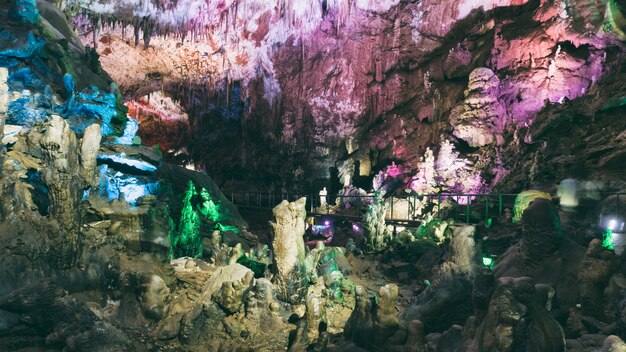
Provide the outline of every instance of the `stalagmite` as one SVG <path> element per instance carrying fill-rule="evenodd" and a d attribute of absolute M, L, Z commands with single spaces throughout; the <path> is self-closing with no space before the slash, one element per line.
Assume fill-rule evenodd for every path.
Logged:
<path fill-rule="evenodd" d="M 290 302 L 297 303 L 301 302 L 304 297 L 308 283 L 306 275 L 305 258 L 305 247 L 303 238 L 305 226 L 306 209 L 305 211 L 306 198 L 301 198 L 294 202 L 290 203 L 285 199 L 273 209 L 273 213 L 274 219 L 271 223 L 273 230 L 272 248 L 274 255 L 274 262 L 276 273 L 275 278 L 275 282 L 278 287 L 277 295 L 281 298 Z"/>

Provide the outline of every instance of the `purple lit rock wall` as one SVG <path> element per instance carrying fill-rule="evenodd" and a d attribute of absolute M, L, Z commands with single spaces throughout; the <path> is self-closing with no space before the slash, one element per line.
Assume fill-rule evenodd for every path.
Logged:
<path fill-rule="evenodd" d="M 161 89 L 187 109 L 193 144 L 187 148 L 200 166 L 239 174 L 245 169 L 272 177 L 293 178 L 292 170 L 301 169 L 305 178 L 328 177 L 328 168 L 350 158 L 377 171 L 394 161 L 418 175 L 426 150 L 438 150 L 450 141 L 460 153 L 454 153 L 467 169 L 486 178 L 472 183 L 487 187 L 504 175 L 505 166 L 498 157 L 502 146 L 511 143 L 532 143 L 533 116 L 545 107 L 578 98 L 609 73 L 619 71 L 624 51 L 623 30 L 607 10 L 613 2 L 561 1 L 426 1 L 414 2 L 360 0 L 354 1 L 226 1 L 198 0 L 149 2 L 138 8 L 130 0 L 116 0 L 104 5 L 85 5 L 87 15 L 74 15 L 74 20 L 85 32 L 84 43 L 96 43 L 103 65 L 128 96 L 137 98 Z M 240 100 L 242 108 L 235 121 L 225 121 L 233 100 Z"/>

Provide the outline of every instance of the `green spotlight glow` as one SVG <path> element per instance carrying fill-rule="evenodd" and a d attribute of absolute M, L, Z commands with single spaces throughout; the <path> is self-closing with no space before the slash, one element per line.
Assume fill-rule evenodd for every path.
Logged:
<path fill-rule="evenodd" d="M 483 257 L 482 260 L 483 265 L 489 267 L 491 267 L 493 263 L 493 259 L 490 257 Z"/>
<path fill-rule="evenodd" d="M 200 219 L 198 213 L 192 206 L 192 198 L 198 194 L 192 181 L 189 181 L 189 185 L 182 201 L 181 217 L 179 222 L 178 231 L 170 234 L 174 238 L 170 238 L 171 245 L 170 250 L 170 254 L 172 258 L 187 256 L 196 258 L 201 256 L 203 251 L 201 234 L 200 233 Z"/>
<path fill-rule="evenodd" d="M 220 210 L 218 206 L 212 199 L 208 191 L 204 188 L 202 188 L 200 194 L 203 201 L 200 208 L 200 213 L 211 221 L 215 222 L 219 219 L 220 215 Z"/>
<path fill-rule="evenodd" d="M 607 249 L 612 250 L 614 250 L 614 247 L 612 239 L 612 230 L 609 228 L 608 227 L 603 235 L 603 239 L 602 246 Z"/>

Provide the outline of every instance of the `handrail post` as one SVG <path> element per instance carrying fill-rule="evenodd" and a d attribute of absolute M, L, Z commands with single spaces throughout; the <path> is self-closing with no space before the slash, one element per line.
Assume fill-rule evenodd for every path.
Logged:
<path fill-rule="evenodd" d="M 467 202 L 466 217 L 466 222 L 469 226 L 470 222 L 470 211 L 471 213 L 470 204 L 470 200 L 471 198 L 468 194 L 467 198 Z"/>
<path fill-rule="evenodd" d="M 489 196 L 486 196 L 485 211 L 485 221 L 488 221 L 489 217 Z"/>
<path fill-rule="evenodd" d="M 437 210 L 438 219 L 441 219 L 441 193 L 438 193 L 438 197 Z"/>
<path fill-rule="evenodd" d="M 392 222 L 394 218 L 393 214 L 394 210 L 394 208 L 393 195 L 391 195 L 390 200 L 391 204 L 390 219 Z"/>
<path fill-rule="evenodd" d="M 499 216 L 502 216 L 503 208 L 503 198 L 502 194 L 499 194 Z"/>

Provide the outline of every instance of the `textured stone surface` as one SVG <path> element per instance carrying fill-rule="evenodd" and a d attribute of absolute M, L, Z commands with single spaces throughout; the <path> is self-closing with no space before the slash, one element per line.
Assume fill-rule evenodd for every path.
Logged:
<path fill-rule="evenodd" d="M 0 148 L 2 148 L 2 140 L 4 136 L 4 129 L 6 114 L 8 107 L 9 98 L 9 94 L 7 82 L 8 76 L 8 69 L 4 68 L 5 67 L 0 67 Z"/>
<path fill-rule="evenodd" d="M 476 331 L 476 336 L 466 351 L 488 351 L 492 350 L 505 351 L 512 351 L 522 349 L 542 351 L 565 351 L 565 341 L 562 329 L 558 323 L 546 309 L 547 302 L 550 298 L 537 297 L 534 282 L 529 278 L 500 278 L 491 300 L 488 313 Z M 542 304 L 533 304 L 537 298 Z M 520 339 L 519 336 L 526 336 Z"/>
<path fill-rule="evenodd" d="M 452 229 L 452 234 L 449 247 L 450 255 L 446 262 L 442 263 L 439 269 L 440 270 L 439 275 L 441 276 L 437 280 L 443 281 L 453 276 L 462 275 L 472 275 L 475 268 L 475 264 L 477 260 L 476 249 L 476 244 L 474 240 L 474 235 L 476 231 L 475 226 L 453 226 Z"/>
<path fill-rule="evenodd" d="M 86 128 L 81 143 L 79 156 L 81 177 L 92 186 L 96 183 L 95 171 L 96 167 L 96 160 L 97 154 L 100 148 L 101 135 L 100 130 L 100 126 L 97 124 L 92 124 Z"/>
<path fill-rule="evenodd" d="M 294 202 L 290 203 L 285 200 L 278 205 L 273 210 L 273 214 L 274 220 L 270 223 L 273 229 L 272 250 L 274 255 L 273 259 L 275 267 L 275 282 L 278 286 L 278 290 L 277 294 L 283 299 L 294 303 L 299 302 L 304 298 L 308 284 L 308 280 L 306 276 L 304 235 L 305 225 L 306 210 L 305 210 L 306 198 L 302 198 Z"/>
<path fill-rule="evenodd" d="M 141 307 L 144 315 L 149 318 L 157 320 L 161 319 L 167 312 L 167 301 L 169 300 L 170 290 L 162 278 L 157 275 L 152 275 L 145 287 L 144 292 L 141 297 Z"/>
<path fill-rule="evenodd" d="M 141 11 L 157 14 L 146 20 L 138 17 L 139 10 L 126 1 L 116 0 L 117 8 L 84 3 L 88 13 L 113 15 L 96 33 L 84 36 L 84 43 L 97 43 L 103 65 L 123 85 L 125 92 L 137 98 L 164 88 L 190 115 L 187 127 L 170 124 L 177 132 L 159 139 L 160 144 L 175 145 L 182 150 L 182 140 L 201 140 L 203 145 L 186 145 L 193 159 L 210 170 L 214 164 L 238 177 L 246 177 L 230 165 L 242 163 L 262 171 L 282 169 L 287 182 L 299 166 L 303 178 L 329 177 L 328 168 L 347 160 L 346 152 L 355 160 L 367 160 L 375 172 L 391 159 L 413 166 L 427 147 L 440 143 L 440 124 L 477 147 L 504 142 L 532 142 L 526 131 L 534 123 L 534 115 L 548 103 L 554 105 L 585 95 L 618 61 L 623 50 L 615 39 L 618 31 L 600 32 L 598 25 L 612 17 L 605 1 L 590 6 L 581 1 L 556 2 L 544 1 L 463 1 L 452 4 L 440 1 L 390 2 L 384 6 L 368 2 L 328 2 L 326 11 L 315 1 L 268 3 L 251 0 L 223 3 L 215 12 L 193 12 L 190 18 L 175 20 L 181 4 L 162 7 L 152 3 Z M 123 25 L 140 39 L 143 31 L 154 29 L 147 49 L 121 38 Z M 77 16 L 74 21 L 87 30 L 91 19 Z M 220 135 L 243 136 L 240 140 L 221 141 Z M 500 162 L 490 157 L 489 173 Z M 210 123 L 191 115 L 211 115 Z M 230 27 L 227 37 L 218 33 L 224 27 Z M 233 124 L 218 116 L 234 117 Z M 279 150 L 282 158 L 271 158 Z M 466 98 L 462 93 L 469 86 Z"/>
<path fill-rule="evenodd" d="M 357 346 L 368 348 L 375 348 L 375 346 L 385 346 L 387 339 L 399 330 L 400 324 L 395 307 L 396 300 L 398 297 L 398 287 L 394 284 L 382 286 L 377 293 L 379 298 L 377 302 L 370 298 L 364 288 L 359 286 L 356 287 L 356 305 L 350 317 L 346 323 L 344 334 L 347 340 L 354 342 Z"/>
<path fill-rule="evenodd" d="M 474 147 L 480 147 L 494 143 L 500 144 L 504 141 L 501 134 L 508 120 L 503 106 L 498 100 L 500 93 L 500 80 L 490 69 L 481 67 L 475 69 L 470 73 L 469 78 L 468 86 L 465 92 L 465 99 L 462 105 L 462 112 L 457 114 L 458 109 L 453 109 L 450 117 L 450 121 L 454 129 L 453 135 L 464 140 Z"/>
<path fill-rule="evenodd" d="M 385 195 L 381 192 L 377 192 L 374 198 L 373 203 L 369 205 L 363 219 L 366 235 L 366 245 L 368 250 L 376 252 L 385 249 L 390 239 L 390 234 L 385 224 L 385 218 L 387 211 L 387 204 L 383 197 Z"/>

